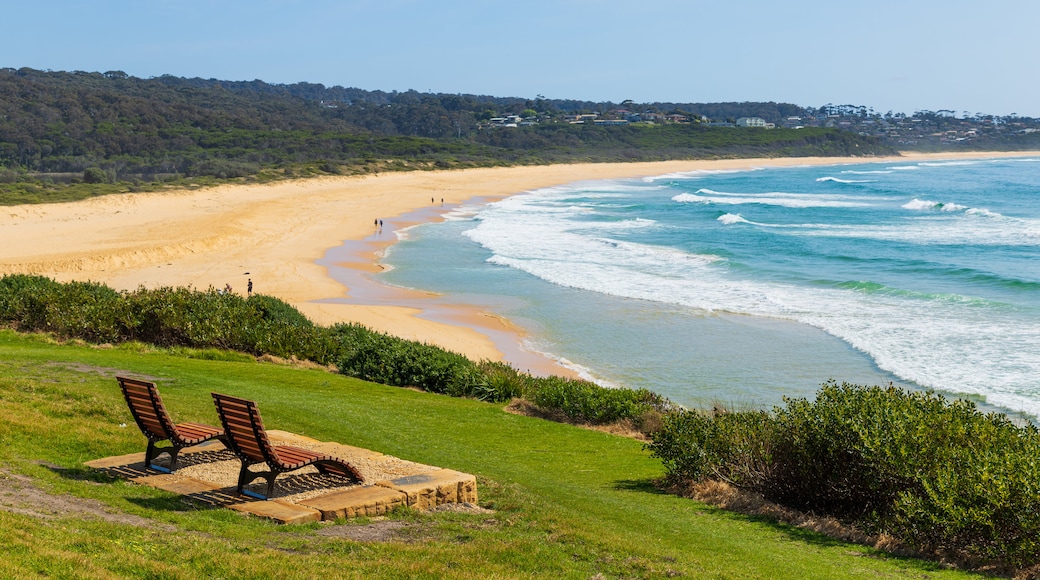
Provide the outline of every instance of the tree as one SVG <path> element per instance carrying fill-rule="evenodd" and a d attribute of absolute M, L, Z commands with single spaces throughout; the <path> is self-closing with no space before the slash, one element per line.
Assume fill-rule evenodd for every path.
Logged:
<path fill-rule="evenodd" d="M 105 171 L 98 167 L 91 167 L 84 170 L 83 177 L 83 182 L 90 184 L 108 183 L 108 175 Z"/>

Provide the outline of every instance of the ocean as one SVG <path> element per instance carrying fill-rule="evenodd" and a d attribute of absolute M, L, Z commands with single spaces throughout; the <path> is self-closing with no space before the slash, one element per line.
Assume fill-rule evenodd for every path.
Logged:
<path fill-rule="evenodd" d="M 1040 158 L 928 161 L 677 173 L 646 178 L 575 183 L 522 193 L 491 203 L 474 202 L 450 209 L 443 221 L 408 228 L 383 257 L 390 269 L 377 277 L 383 283 L 442 293 L 445 301 L 477 305 L 520 325 L 529 335 L 526 348 L 551 355 L 599 384 L 651 389 L 682 405 L 694 407 L 768 408 L 790 397 L 810 397 L 829 379 L 860 384 L 891 384 L 972 399 L 982 406 L 1030 419 L 1040 418 Z"/>

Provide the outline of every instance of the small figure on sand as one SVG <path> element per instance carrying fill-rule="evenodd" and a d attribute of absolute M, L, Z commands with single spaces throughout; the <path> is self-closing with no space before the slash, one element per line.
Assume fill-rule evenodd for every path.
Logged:
<path fill-rule="evenodd" d="M 232 292 L 232 288 L 229 283 L 224 285 L 223 294 L 231 294 Z"/>
<path fill-rule="evenodd" d="M 251 296 L 253 291 L 253 283 L 250 277 L 247 282 L 247 296 Z"/>

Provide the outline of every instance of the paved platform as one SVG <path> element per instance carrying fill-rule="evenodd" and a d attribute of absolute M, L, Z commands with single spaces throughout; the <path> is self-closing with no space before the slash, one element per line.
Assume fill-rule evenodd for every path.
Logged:
<path fill-rule="evenodd" d="M 240 463 L 216 439 L 181 451 L 176 473 L 168 474 L 144 468 L 144 452 L 89 461 L 87 466 L 130 481 L 175 493 L 206 504 L 227 508 L 284 523 L 304 523 L 362 516 L 380 516 L 402 505 L 421 510 L 449 503 L 477 503 L 476 476 L 447 469 L 410 462 L 368 450 L 330 442 L 324 442 L 282 431 L 267 431 L 272 442 L 319 450 L 346 460 L 357 467 L 366 480 L 362 485 L 345 484 L 341 478 L 317 474 L 316 469 L 310 468 L 280 475 L 276 481 L 275 493 L 268 500 L 259 500 L 235 493 L 235 484 Z M 167 459 L 165 454 L 155 463 L 160 464 Z"/>

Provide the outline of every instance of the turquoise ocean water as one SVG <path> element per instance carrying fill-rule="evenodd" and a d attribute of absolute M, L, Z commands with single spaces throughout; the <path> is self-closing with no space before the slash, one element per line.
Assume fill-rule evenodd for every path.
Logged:
<path fill-rule="evenodd" d="M 1031 417 L 1040 417 L 1040 158 L 888 163 L 680 173 L 649 178 L 578 183 L 522 193 L 494 203 L 475 203 L 451 209 L 445 221 L 406 229 L 384 259 L 393 268 L 378 278 L 385 283 L 446 294 L 443 300 L 480 305 L 519 324 L 530 333 L 528 348 L 553 355 L 600 383 L 652 389 L 683 405 L 772 406 L 787 396 L 811 396 L 826 379 L 932 389 Z"/>

